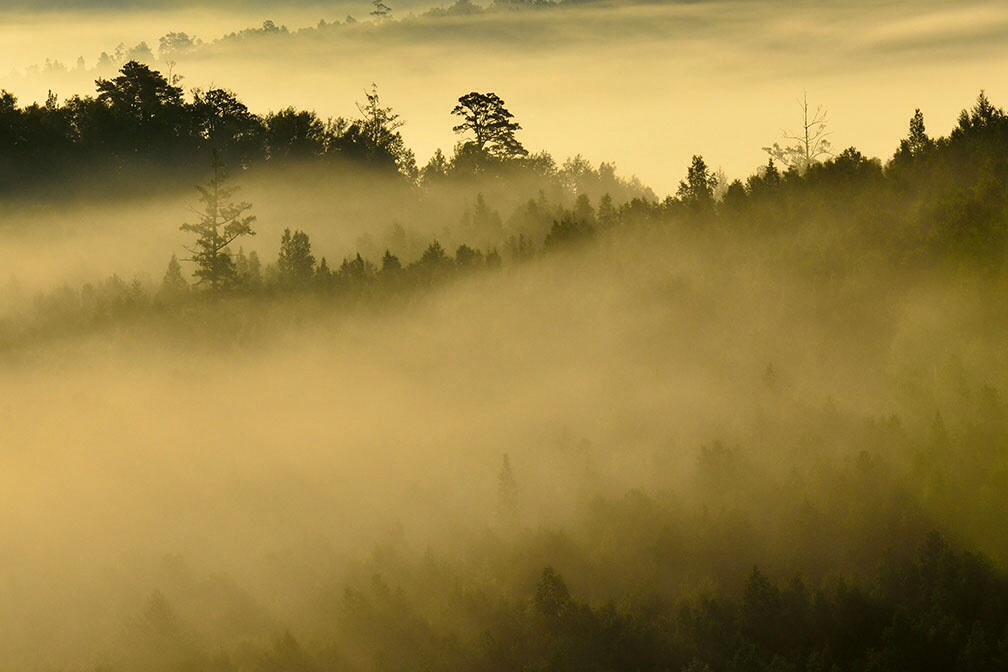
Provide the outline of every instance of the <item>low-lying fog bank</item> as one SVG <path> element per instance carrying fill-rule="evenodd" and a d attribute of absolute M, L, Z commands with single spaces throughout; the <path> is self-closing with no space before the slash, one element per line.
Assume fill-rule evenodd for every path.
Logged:
<path fill-rule="evenodd" d="M 5 362 L 0 372 L 4 516 L 0 533 L 4 580 L 3 663 L 11 669 L 45 669 L 134 660 L 163 598 L 189 633 L 211 648 L 274 637 L 288 628 L 302 637 L 325 629 L 318 600 L 373 570 L 396 574 L 425 552 L 474 585 L 510 596 L 547 564 L 558 564 L 584 598 L 621 600 L 640 591 L 682 596 L 705 584 L 735 587 L 755 563 L 781 576 L 869 572 L 888 547 L 899 555 L 914 549 L 933 526 L 962 543 L 1008 559 L 992 512 L 979 516 L 994 492 L 965 490 L 963 477 L 1004 446 L 1005 356 L 999 344 L 1004 317 L 992 314 L 985 297 L 1004 288 L 987 282 L 943 289 L 878 266 L 838 285 L 806 284 L 797 273 L 765 264 L 766 253 L 708 247 L 673 232 L 659 230 L 603 239 L 595 245 L 480 274 L 372 310 L 308 297 L 249 302 L 227 299 L 45 342 Z M 934 482 L 952 454 L 929 453 L 936 440 L 955 446 L 956 467 Z M 501 488 L 501 460 L 507 453 L 516 488 Z M 245 328 L 258 336 L 241 340 L 219 331 Z"/>

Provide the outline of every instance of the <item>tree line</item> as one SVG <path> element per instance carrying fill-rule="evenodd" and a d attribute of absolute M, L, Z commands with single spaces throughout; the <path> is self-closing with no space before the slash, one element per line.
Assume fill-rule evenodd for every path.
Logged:
<path fill-rule="evenodd" d="M 7 92 L 0 97 L 0 165 L 9 186 L 32 180 L 43 170 L 51 184 L 60 182 L 60 167 L 126 173 L 141 163 L 160 168 L 179 160 L 192 171 L 214 173 L 199 189 L 197 220 L 179 224 L 192 238 L 172 259 L 159 289 L 115 279 L 79 292 L 59 290 L 59 305 L 82 306 L 134 306 L 181 299 L 194 289 L 257 291 L 303 289 L 358 294 L 363 290 L 424 286 L 459 272 L 520 262 L 602 236 L 613 236 L 645 226 L 670 227 L 683 236 L 706 236 L 720 245 L 737 244 L 756 252 L 759 240 L 775 240 L 775 254 L 815 281 L 851 273 L 868 255 L 881 256 L 887 264 L 924 273 L 962 269 L 997 275 L 1004 269 L 1008 236 L 1008 116 L 981 92 L 973 105 L 963 110 L 949 136 L 929 136 L 921 110 L 916 110 L 893 156 L 884 163 L 851 147 L 826 158 L 827 144 L 766 147 L 770 160 L 745 180 L 728 181 L 714 172 L 702 156 L 694 156 L 676 193 L 660 200 L 638 183 L 622 181 L 606 163 L 597 171 L 578 157 L 558 167 L 547 153 L 529 154 L 516 135 L 522 128 L 501 98 L 492 92 L 463 94 L 452 110 L 461 139 L 450 158 L 439 150 L 419 171 L 400 133 L 402 119 L 380 101 L 376 87 L 366 91 L 357 119 L 322 122 L 314 113 L 286 110 L 259 118 L 226 89 L 196 90 L 190 100 L 162 74 L 133 61 L 114 79 L 96 81 L 98 95 L 20 108 Z M 310 233 L 292 225 L 281 239 L 276 262 L 263 264 L 255 252 L 244 253 L 242 238 L 254 234 L 254 215 L 250 203 L 235 200 L 236 178 L 252 166 L 297 162 L 318 166 L 340 165 L 356 172 L 384 174 L 408 188 L 420 206 L 442 187 L 474 190 L 521 175 L 529 178 L 521 186 L 539 191 L 503 217 L 481 193 L 467 203 L 464 217 L 452 231 L 426 242 L 412 258 L 402 258 L 403 249 L 357 249 L 334 265 L 311 246 Z M 821 252 L 811 256 L 795 232 L 813 233 Z M 803 106 L 805 130 L 823 120 Z"/>
<path fill-rule="evenodd" d="M 472 92 L 461 97 L 451 113 L 463 119 L 454 131 L 470 136 L 456 146 L 456 156 L 449 162 L 440 151 L 423 171 L 418 170 L 413 152 L 406 146 L 399 130 L 404 123 L 392 109 L 382 104 L 375 85 L 365 92 L 356 118 L 321 119 L 315 112 L 287 108 L 262 116 L 251 113 L 232 91 L 222 88 L 194 89 L 188 99 L 175 76 L 169 77 L 133 59 L 113 78 L 96 80 L 96 96 L 74 96 L 62 102 L 52 93 L 45 102 L 21 107 L 11 93 L 0 90 L 0 188 L 9 194 L 28 191 L 40 185 L 59 185 L 82 173 L 124 178 L 140 167 L 202 169 L 213 155 L 230 166 L 245 169 L 262 163 L 281 164 L 312 161 L 336 163 L 416 181 L 424 174 L 437 176 L 453 169 L 480 172 L 529 155 L 514 134 L 520 127 L 497 94 Z"/>

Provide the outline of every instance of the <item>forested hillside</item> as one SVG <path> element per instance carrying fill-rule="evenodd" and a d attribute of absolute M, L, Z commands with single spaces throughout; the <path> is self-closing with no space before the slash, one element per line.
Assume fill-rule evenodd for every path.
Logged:
<path fill-rule="evenodd" d="M 177 671 L 602 670 L 668 671 L 998 670 L 1008 665 L 1008 409 L 1003 398 L 1008 380 L 1008 115 L 981 91 L 952 128 L 934 133 L 920 110 L 907 110 L 908 131 L 884 160 L 819 144 L 768 147 L 768 160 L 745 179 L 728 179 L 696 155 L 668 197 L 577 156 L 563 162 L 523 146 L 521 118 L 495 92 L 464 92 L 443 106 L 459 142 L 418 167 L 397 113 L 369 88 L 350 119 L 327 119 L 292 107 L 260 117 L 225 87 L 186 93 L 168 76 L 133 60 L 89 94 L 28 106 L 0 93 L 0 213 L 4 235 L 40 250 L 66 213 L 108 213 L 112 234 L 157 240 L 155 277 L 125 249 L 115 260 L 136 277 L 110 272 L 81 281 L 44 255 L 8 263 L 44 267 L 42 290 L 24 288 L 14 272 L 0 314 L 0 373 L 8 514 L 0 531 L 0 562 L 20 568 L 0 589 L 0 669 Z M 167 236 L 145 218 L 110 214 L 122 204 L 175 221 Z M 338 236 L 336 219 L 357 221 L 363 235 Z"/>

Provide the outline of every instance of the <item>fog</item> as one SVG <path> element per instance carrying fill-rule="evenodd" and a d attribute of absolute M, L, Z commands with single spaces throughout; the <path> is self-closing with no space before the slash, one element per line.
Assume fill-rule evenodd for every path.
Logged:
<path fill-rule="evenodd" d="M 1004 93 L 998 73 L 1008 64 L 1008 10 L 999 2 L 794 3 L 717 2 L 555 9 L 455 17 L 408 17 L 409 9 L 393 5 L 393 20 L 378 28 L 367 21 L 369 6 L 330 8 L 283 6 L 272 8 L 117 12 L 97 10 L 78 15 L 3 13 L 0 60 L 12 70 L 0 83 L 25 101 L 44 100 L 50 89 L 63 96 L 92 92 L 98 54 L 145 41 L 156 54 L 160 35 L 183 30 L 207 43 L 270 19 L 298 34 L 217 43 L 174 58 L 185 87 L 229 87 L 258 114 L 292 105 L 315 110 L 322 116 L 351 116 L 363 89 L 376 82 L 384 98 L 408 123 L 403 132 L 422 165 L 438 146 L 447 151 L 456 143 L 448 113 L 458 97 L 471 90 L 494 90 L 506 100 L 524 128 L 525 146 L 562 158 L 580 153 L 594 162 L 612 161 L 661 193 L 673 193 L 690 156 L 699 152 L 732 177 L 747 175 L 763 159 L 761 150 L 801 123 L 795 100 L 807 90 L 810 102 L 828 109 L 832 144 L 839 149 L 854 144 L 870 155 L 887 156 L 914 108 L 920 107 L 938 128 L 951 126 L 962 102 L 984 87 L 994 98 Z M 342 22 L 348 12 L 361 23 L 313 30 L 320 20 Z M 47 57 L 62 62 L 70 73 L 44 72 Z M 73 72 L 79 56 L 89 70 Z M 31 65 L 43 66 L 39 74 L 24 74 Z"/>
<path fill-rule="evenodd" d="M 48 669 L 99 664 L 169 666 L 172 654 L 158 644 L 145 659 L 153 590 L 162 595 L 198 645 L 230 651 L 241 642 L 268 641 L 288 629 L 300 637 L 331 636 L 318 615 L 320 595 L 378 571 L 399 582 L 399 558 L 435 554 L 481 580 L 497 570 L 469 566 L 486 533 L 530 547 L 496 581 L 528 580 L 523 562 L 546 564 L 562 558 L 583 593 L 610 600 L 660 575 L 650 589 L 688 591 L 695 581 L 726 580 L 756 562 L 788 572 L 861 571 L 878 550 L 861 526 L 888 513 L 856 513 L 827 539 L 796 541 L 786 511 L 792 500 L 833 508 L 830 480 L 854 467 L 858 454 L 883 440 L 896 443 L 873 455 L 899 474 L 912 474 L 913 452 L 898 447 L 904 431 L 913 445 L 926 440 L 936 409 L 945 413 L 953 433 L 970 424 L 981 385 L 1004 389 L 1008 364 L 998 334 L 1005 318 L 991 316 L 972 292 L 920 283 L 910 292 L 897 272 L 871 264 L 842 286 L 821 288 L 768 261 L 781 254 L 742 245 L 714 249 L 677 231 L 642 231 L 454 283 L 403 301 L 358 308 L 307 296 L 207 304 L 33 341 L 5 352 L 0 370 L 3 492 L 3 665 L 9 669 Z M 593 500 L 629 493 L 665 493 L 691 510 L 702 502 L 724 516 L 743 508 L 749 528 L 738 538 L 718 536 L 654 574 L 585 565 L 562 543 L 536 541 L 536 534 L 555 529 L 592 555 L 635 552 L 594 536 Z M 704 452 L 719 441 L 745 461 L 749 477 L 727 494 L 704 485 Z M 519 486 L 517 519 L 501 527 L 497 478 L 503 453 L 509 454 Z M 123 252 L 133 242 L 109 230 L 99 239 L 58 235 L 99 267 L 107 261 L 95 253 L 115 239 Z M 991 527 L 951 525 L 963 541 L 1000 554 L 1004 549 Z M 908 542 L 927 516 L 886 532 L 889 548 Z M 154 224 L 146 241 L 163 255 L 170 237 Z M 900 416 L 903 428 L 890 436 L 884 418 Z M 617 537 L 634 532 L 613 520 Z M 79 224 L 109 220 L 95 212 Z"/>
<path fill-rule="evenodd" d="M 616 163 L 620 177 L 586 187 L 564 173 L 501 172 L 419 184 L 334 164 L 263 162 L 231 175 L 255 217 L 255 234 L 231 244 L 262 259 L 263 280 L 243 288 L 169 296 L 161 283 L 173 254 L 192 283 L 191 234 L 178 227 L 200 215 L 189 175 L 151 170 L 149 188 L 118 189 L 87 174 L 0 204 L 0 670 L 479 669 L 479 654 L 510 635 L 508 617 L 535 618 L 543 567 L 557 566 L 583 604 L 644 613 L 684 599 L 740 595 L 755 565 L 777 580 L 800 575 L 816 586 L 852 585 L 913 556 L 933 528 L 1001 573 L 1008 567 L 1008 543 L 1003 534 L 1008 373 L 1006 273 L 949 254 L 936 263 L 915 247 L 898 258 L 889 248 L 930 201 L 894 188 L 890 210 L 857 231 L 872 188 L 835 193 L 792 172 L 795 190 L 774 203 L 791 229 L 760 225 L 762 201 L 738 214 L 722 201 L 701 216 L 671 198 L 696 153 L 742 179 L 767 163 L 762 148 L 799 124 L 798 95 L 828 109 L 832 144 L 891 158 L 915 107 L 925 109 L 932 134 L 945 133 L 982 87 L 994 101 L 1007 99 L 1008 11 L 1001 3 L 816 3 L 703 2 L 414 17 L 212 42 L 267 18 L 261 5 L 119 12 L 100 2 L 86 12 L 0 12 L 0 61 L 13 69 L 0 83 L 22 101 L 93 92 L 96 54 L 182 29 L 205 40 L 173 66 L 187 87 L 227 86 L 257 113 L 294 106 L 352 118 L 371 81 L 406 123 L 401 132 L 420 160 L 457 143 L 450 108 L 465 91 L 497 91 L 522 125 L 519 138 L 530 150 Z M 375 265 L 368 283 L 285 285 L 278 277 L 280 237 L 287 228 L 309 233 L 313 255 L 335 269 L 358 253 Z M 504 260 L 427 276 L 380 272 L 383 252 L 397 255 L 406 273 L 436 238 L 450 258 L 463 243 Z M 269 7 L 269 18 L 295 29 L 366 10 L 335 5 Z M 598 220 L 589 240 L 547 243 L 580 194 Z M 601 224 L 602 192 L 614 194 L 620 223 Z M 472 222 L 478 198 L 497 224 L 481 229 Z M 61 59 L 69 70 L 29 69 L 46 58 Z M 116 298 L 102 303 L 101 290 L 115 276 Z M 515 251 L 518 235 L 532 240 L 535 253 Z M 519 216 L 532 200 L 540 219 Z"/>

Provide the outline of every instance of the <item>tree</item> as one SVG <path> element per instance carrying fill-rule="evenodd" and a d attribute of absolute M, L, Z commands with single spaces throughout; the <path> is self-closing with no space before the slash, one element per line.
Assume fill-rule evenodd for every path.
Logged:
<path fill-rule="evenodd" d="M 159 72 L 135 60 L 131 60 L 123 65 L 118 76 L 111 80 L 101 79 L 95 80 L 98 93 L 97 102 L 108 112 L 108 117 L 100 130 L 106 142 L 110 139 L 122 149 L 132 153 L 149 153 L 155 150 L 166 150 L 180 147 L 178 141 L 185 133 L 185 110 L 182 88 L 173 85 Z"/>
<path fill-rule="evenodd" d="M 1004 110 L 993 105 L 982 89 L 977 98 L 977 102 L 971 110 L 962 110 L 957 121 L 957 127 L 953 129 L 950 138 L 954 140 L 972 133 L 996 127 L 1008 118 Z"/>
<path fill-rule="evenodd" d="M 267 142 L 270 160 L 300 160 L 320 156 L 325 152 L 325 126 L 314 112 L 306 111 L 296 111 L 292 106 L 267 116 L 265 121 Z"/>
<path fill-rule="evenodd" d="M 590 239 L 594 234 L 594 228 L 589 223 L 579 220 L 571 213 L 565 213 L 561 218 L 553 221 L 551 228 L 545 238 L 543 246 L 547 250 L 558 249 L 566 245 L 577 243 Z"/>
<path fill-rule="evenodd" d="M 281 278 L 286 284 L 299 285 L 307 283 L 313 276 L 315 263 L 315 259 L 311 252 L 311 245 L 308 235 L 302 231 L 292 231 L 287 227 L 282 235 L 277 267 Z"/>
<path fill-rule="evenodd" d="M 427 164 L 421 169 L 420 173 L 421 183 L 425 185 L 431 184 L 438 180 L 445 178 L 448 174 L 451 166 L 441 150 L 437 149 Z"/>
<path fill-rule="evenodd" d="M 399 130 L 405 123 L 391 108 L 382 106 L 376 85 L 372 84 L 370 91 L 365 91 L 366 103 L 356 103 L 361 116 L 347 126 L 336 128 L 334 146 L 342 155 L 379 169 L 384 168 L 395 170 L 412 179 L 417 176 L 416 161 L 412 152 L 406 145 Z"/>
<path fill-rule="evenodd" d="M 372 280 L 378 271 L 371 262 L 363 258 L 359 252 L 353 257 L 344 259 L 338 272 L 339 278 L 353 286 L 360 286 L 365 284 Z"/>
<path fill-rule="evenodd" d="M 181 268 L 178 260 L 175 254 L 172 254 L 163 279 L 159 294 L 160 297 L 169 301 L 176 300 L 188 293 L 189 287 L 181 272 Z"/>
<path fill-rule="evenodd" d="M 784 139 L 794 143 L 784 147 L 777 143 L 762 149 L 783 165 L 803 173 L 814 163 L 822 158 L 831 156 L 831 145 L 827 138 L 831 133 L 827 130 L 827 113 L 820 105 L 811 114 L 806 92 L 798 103 L 802 111 L 802 129 L 797 133 L 783 132 Z"/>
<path fill-rule="evenodd" d="M 699 208 L 708 208 L 713 205 L 715 189 L 717 185 L 717 178 L 709 169 L 701 156 L 693 155 L 686 180 L 680 182 L 678 187 L 677 196 L 684 204 Z"/>
<path fill-rule="evenodd" d="M 509 456 L 506 452 L 503 456 L 501 469 L 498 475 L 498 517 L 501 524 L 511 524 L 516 520 L 518 510 L 517 485 L 510 462 Z"/>
<path fill-rule="evenodd" d="M 918 107 L 911 119 L 909 126 L 909 133 L 907 137 L 901 141 L 898 153 L 900 156 L 909 157 L 917 156 L 922 154 L 933 146 L 933 142 L 929 137 L 926 132 L 923 115 Z"/>
<path fill-rule="evenodd" d="M 469 247 L 468 245 L 462 244 L 457 248 L 455 256 L 455 263 L 456 267 L 463 270 L 476 267 L 482 266 L 484 262 L 484 255 L 480 250 Z"/>
<path fill-rule="evenodd" d="M 389 17 L 392 10 L 389 6 L 385 5 L 382 0 L 373 0 L 372 4 L 374 8 L 370 13 L 378 22 L 382 21 Z"/>
<path fill-rule="evenodd" d="M 770 197 L 776 193 L 782 183 L 782 177 L 774 162 L 772 156 L 768 161 L 767 165 L 755 174 L 748 178 L 746 185 L 749 195 L 756 198 Z"/>
<path fill-rule="evenodd" d="M 391 254 L 390 250 L 386 250 L 382 260 L 381 272 L 383 277 L 397 276 L 401 272 L 402 268 L 401 262 L 397 256 Z"/>
<path fill-rule="evenodd" d="M 225 89 L 216 88 L 207 90 L 195 89 L 193 93 L 194 100 L 190 107 L 195 132 L 200 139 L 224 157 L 240 165 L 245 165 L 264 155 L 265 132 L 262 121 L 248 110 L 247 106 L 239 100 L 234 93 Z"/>
<path fill-rule="evenodd" d="M 571 605 L 571 598 L 569 590 L 561 575 L 551 566 L 546 566 L 536 587 L 533 605 L 536 611 L 545 617 L 555 619 L 568 610 Z"/>
<path fill-rule="evenodd" d="M 195 40 L 184 32 L 170 32 L 159 38 L 158 53 L 159 59 L 166 62 L 173 60 L 180 55 L 189 52 L 199 44 L 199 40 Z"/>
<path fill-rule="evenodd" d="M 479 153 L 498 159 L 508 159 L 525 156 L 529 154 L 515 137 L 515 132 L 521 129 L 520 125 L 513 120 L 513 115 L 505 108 L 503 100 L 494 93 L 484 93 L 472 92 L 459 98 L 459 102 L 452 111 L 453 115 L 460 116 L 464 122 L 453 127 L 453 132 L 460 133 L 472 132 L 474 138 L 464 144 Z"/>
<path fill-rule="evenodd" d="M 236 279 L 243 285 L 251 287 L 256 287 L 260 285 L 262 280 L 261 271 L 261 263 L 257 254 L 253 249 L 246 255 L 243 249 L 240 246 L 238 251 L 234 258 L 236 271 Z"/>
<path fill-rule="evenodd" d="M 197 285 L 208 284 L 210 289 L 217 290 L 233 282 L 236 277 L 236 268 L 228 247 L 233 241 L 242 236 L 253 235 L 252 224 L 255 220 L 255 216 L 245 214 L 251 207 L 250 202 L 233 202 L 232 198 L 239 188 L 228 183 L 228 175 L 220 158 L 216 153 L 212 162 L 213 176 L 205 185 L 197 186 L 203 206 L 202 211 L 193 211 L 200 217 L 196 223 L 184 223 L 179 229 L 196 234 L 196 241 L 193 247 L 185 247 L 192 256 L 186 260 L 195 263 L 197 267 L 194 276 L 198 278 Z"/>

